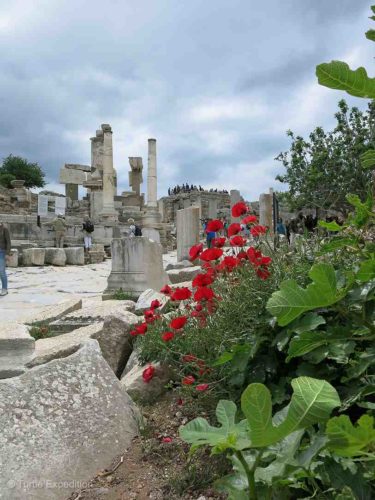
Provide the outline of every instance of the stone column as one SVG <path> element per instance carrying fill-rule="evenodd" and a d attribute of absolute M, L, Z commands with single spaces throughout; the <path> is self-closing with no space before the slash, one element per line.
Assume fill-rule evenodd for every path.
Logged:
<path fill-rule="evenodd" d="M 189 258 L 189 250 L 191 246 L 196 245 L 199 241 L 200 222 L 199 219 L 199 208 L 193 206 L 188 208 L 179 210 L 177 212 L 177 218 L 176 222 L 177 228 L 177 260 L 181 261 Z"/>
<path fill-rule="evenodd" d="M 240 194 L 240 191 L 236 190 L 231 190 L 230 193 L 230 204 L 231 210 L 234 205 L 239 202 L 242 201 L 242 198 Z M 231 223 L 238 222 L 239 222 L 240 218 L 236 218 L 231 215 Z"/>
<path fill-rule="evenodd" d="M 264 193 L 260 195 L 259 202 L 259 221 L 260 225 L 263 225 L 269 227 L 270 232 L 273 233 L 273 199 L 272 194 L 266 194 Z"/>
<path fill-rule="evenodd" d="M 215 199 L 211 198 L 213 199 L 209 199 L 209 205 L 208 214 L 209 218 L 213 219 L 217 219 L 218 205 L 217 199 Z"/>
<path fill-rule="evenodd" d="M 110 125 L 106 124 L 102 124 L 103 136 L 103 206 L 101 214 L 101 217 L 108 220 L 115 220 L 119 217 L 114 207 L 115 185 L 115 174 L 113 164 L 112 131 Z"/>
<path fill-rule="evenodd" d="M 160 242 L 161 216 L 158 208 L 157 193 L 157 171 L 156 148 L 156 139 L 148 139 L 148 161 L 147 184 L 147 201 L 146 210 L 142 220 L 143 227 L 142 228 L 142 234 L 155 242 Z"/>
<path fill-rule="evenodd" d="M 156 139 L 148 139 L 148 163 L 147 186 L 147 206 L 151 208 L 152 207 L 157 207 L 157 169 L 156 146 Z"/>

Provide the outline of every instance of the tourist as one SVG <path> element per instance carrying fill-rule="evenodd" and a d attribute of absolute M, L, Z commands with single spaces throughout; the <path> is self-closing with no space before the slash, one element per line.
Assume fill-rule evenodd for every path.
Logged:
<path fill-rule="evenodd" d="M 283 222 L 282 218 L 278 218 L 277 220 L 276 231 L 278 236 L 283 235 L 285 238 L 287 234 L 286 227 L 283 223 Z"/>
<path fill-rule="evenodd" d="M 129 218 L 128 221 L 129 225 L 130 223 L 128 234 L 129 237 L 131 238 L 135 237 L 135 233 L 136 229 L 135 222 L 133 218 Z"/>
<path fill-rule="evenodd" d="M 11 246 L 11 242 L 9 230 L 5 227 L 0 220 L 0 276 L 2 287 L 0 294 L 0 296 L 4 296 L 8 294 L 8 284 L 6 270 L 6 259 L 10 254 Z"/>
<path fill-rule="evenodd" d="M 94 231 L 94 226 L 89 217 L 90 216 L 85 216 L 84 219 L 83 226 L 82 230 L 84 234 L 84 246 L 85 252 L 87 252 L 88 253 L 92 246 L 92 234 Z"/>
<path fill-rule="evenodd" d="M 207 248 L 211 248 L 212 246 L 212 242 L 215 237 L 216 237 L 216 233 L 213 231 L 208 231 L 206 237 L 207 244 Z M 207 225 L 210 220 L 212 220 L 213 219 L 208 219 L 205 224 L 204 226 L 204 230 L 206 230 Z"/>
<path fill-rule="evenodd" d="M 59 214 L 58 215 L 55 219 L 51 220 L 53 221 L 48 221 L 42 224 L 47 226 L 50 225 L 52 226 L 55 232 L 55 247 L 58 248 L 63 248 L 64 244 L 64 239 L 66 234 L 66 230 L 68 226 L 63 215 Z"/>

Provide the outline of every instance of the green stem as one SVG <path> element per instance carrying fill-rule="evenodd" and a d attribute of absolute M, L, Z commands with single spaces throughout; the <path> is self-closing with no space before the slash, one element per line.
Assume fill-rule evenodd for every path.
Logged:
<path fill-rule="evenodd" d="M 252 471 L 248 465 L 241 451 L 235 451 L 235 453 L 237 457 L 242 465 L 245 471 L 247 477 L 249 488 L 249 500 L 257 500 L 255 485 L 254 471 L 252 467 Z"/>

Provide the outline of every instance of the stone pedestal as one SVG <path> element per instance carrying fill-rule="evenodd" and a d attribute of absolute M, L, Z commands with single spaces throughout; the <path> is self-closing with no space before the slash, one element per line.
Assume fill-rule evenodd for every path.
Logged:
<path fill-rule="evenodd" d="M 218 208 L 218 204 L 217 200 L 214 199 L 210 199 L 209 201 L 208 214 L 209 218 L 214 219 L 218 218 L 217 217 Z"/>
<path fill-rule="evenodd" d="M 142 236 L 130 238 L 113 239 L 111 247 L 112 259 L 112 270 L 108 280 L 108 285 L 106 293 L 115 291 L 121 289 L 126 293 L 135 298 L 139 297 L 141 293 L 150 288 L 159 291 L 164 285 L 169 283 L 169 279 L 163 267 L 162 254 L 162 249 L 161 245 Z"/>
<path fill-rule="evenodd" d="M 272 194 L 261 194 L 259 200 L 259 221 L 260 225 L 268 226 L 270 233 L 273 233 L 273 199 Z"/>
<path fill-rule="evenodd" d="M 199 212 L 199 207 L 190 207 L 185 209 L 179 210 L 177 212 L 177 260 L 181 261 L 189 258 L 189 249 L 195 244 L 199 243 L 199 233 L 200 229 Z"/>
<path fill-rule="evenodd" d="M 12 248 L 11 253 L 8 257 L 7 262 L 7 267 L 18 267 L 19 255 L 19 253 L 17 249 L 13 249 Z"/>
<path fill-rule="evenodd" d="M 230 193 L 230 208 L 232 211 L 232 207 L 237 203 L 243 200 L 240 194 L 240 191 L 236 190 L 231 190 Z M 239 222 L 240 218 L 233 217 L 231 212 L 231 223 L 238 222 Z"/>

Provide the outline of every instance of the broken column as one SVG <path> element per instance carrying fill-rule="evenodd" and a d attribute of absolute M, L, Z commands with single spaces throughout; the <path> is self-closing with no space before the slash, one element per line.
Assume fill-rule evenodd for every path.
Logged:
<path fill-rule="evenodd" d="M 271 233 L 273 233 L 273 198 L 272 194 L 264 193 L 260 195 L 259 202 L 259 224 L 268 227 Z"/>
<path fill-rule="evenodd" d="M 111 273 L 108 279 L 108 286 L 105 295 L 109 295 L 112 292 L 121 289 L 126 293 L 137 299 L 141 293 L 150 288 L 159 291 L 164 285 L 169 283 L 169 279 L 163 267 L 162 254 L 162 248 L 160 244 L 150 240 L 146 237 L 134 237 L 132 238 L 125 238 L 113 239 L 111 244 L 112 262 L 112 268 Z"/>
<path fill-rule="evenodd" d="M 139 196 L 140 196 L 141 185 L 143 181 L 142 170 L 143 172 L 143 166 L 142 157 L 129 157 L 129 163 L 131 167 L 131 171 L 129 173 L 129 184 L 134 192 Z"/>
<path fill-rule="evenodd" d="M 147 184 L 147 201 L 146 210 L 142 220 L 142 234 L 150 239 L 159 243 L 160 241 L 160 233 L 159 233 L 161 221 L 161 215 L 158 209 L 157 194 L 157 169 L 156 146 L 156 139 L 148 139 L 148 161 Z"/>
<path fill-rule="evenodd" d="M 189 258 L 189 249 L 194 245 L 199 244 L 199 233 L 200 229 L 199 212 L 199 207 L 193 207 L 195 206 L 183 209 L 177 211 L 177 260 L 181 261 Z"/>
<path fill-rule="evenodd" d="M 100 216 L 103 219 L 113 221 L 117 220 L 118 216 L 114 206 L 115 186 L 115 174 L 113 165 L 112 130 L 110 124 L 102 124 L 101 126 L 103 133 L 103 204 Z"/>

